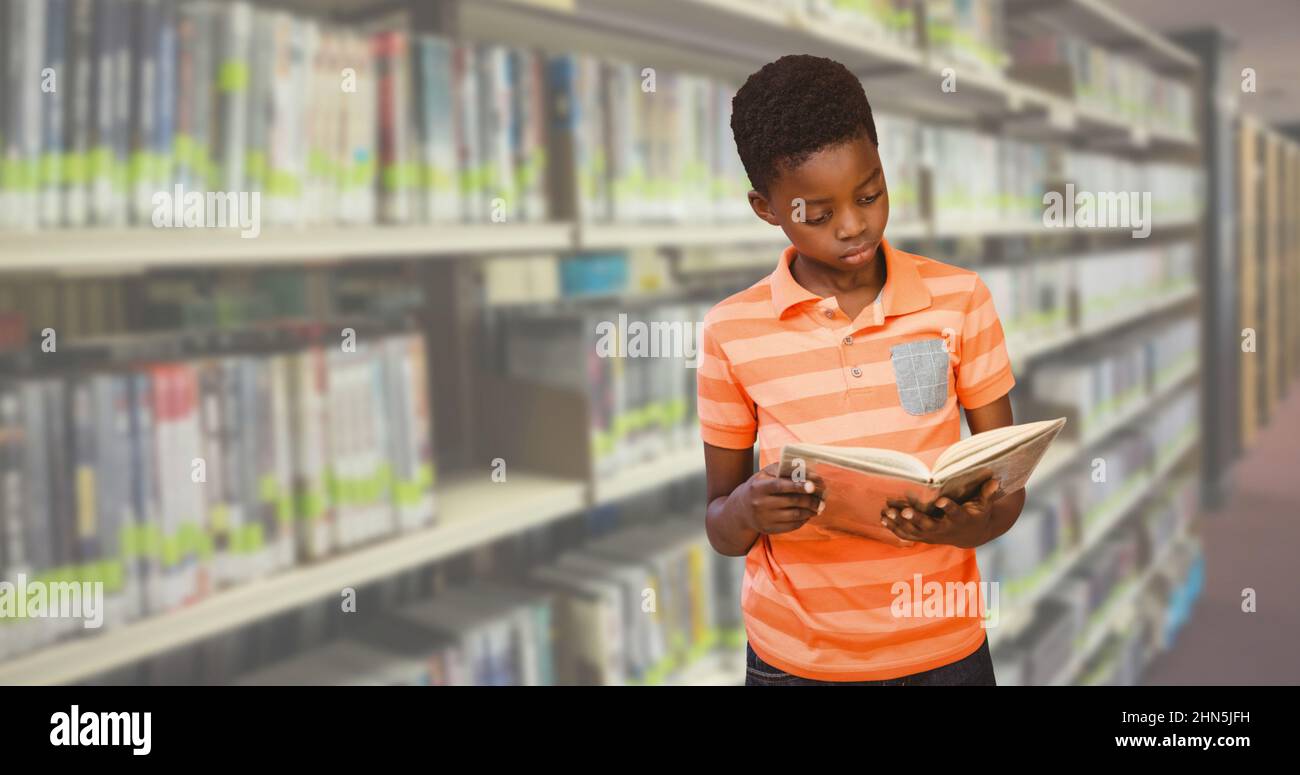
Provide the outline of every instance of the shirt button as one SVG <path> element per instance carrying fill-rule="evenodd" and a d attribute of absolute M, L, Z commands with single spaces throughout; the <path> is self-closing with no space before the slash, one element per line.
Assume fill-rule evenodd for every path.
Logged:
<path fill-rule="evenodd" d="M 843 340 L 843 344 L 847 345 L 851 345 L 853 343 L 853 339 L 852 336 L 846 336 Z"/>
<path fill-rule="evenodd" d="M 861 377 L 863 371 L 858 367 L 852 367 L 851 372 L 852 376 L 857 377 Z"/>
<path fill-rule="evenodd" d="M 834 311 L 829 309 L 825 309 L 824 312 L 825 317 L 829 319 L 834 317 Z"/>

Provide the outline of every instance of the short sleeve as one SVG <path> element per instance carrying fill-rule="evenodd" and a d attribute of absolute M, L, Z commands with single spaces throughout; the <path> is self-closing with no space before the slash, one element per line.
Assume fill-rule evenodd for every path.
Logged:
<path fill-rule="evenodd" d="M 990 292 L 982 280 L 977 277 L 964 315 L 958 362 L 956 368 L 956 394 L 963 407 L 973 409 L 986 405 L 1009 393 L 1015 383 L 1003 330 Z"/>
<path fill-rule="evenodd" d="M 712 324 L 706 319 L 703 329 L 697 374 L 697 405 L 702 439 L 712 446 L 734 449 L 747 449 L 755 444 L 757 432 L 757 421 L 754 403 L 734 375 L 730 361 L 716 338 Z"/>

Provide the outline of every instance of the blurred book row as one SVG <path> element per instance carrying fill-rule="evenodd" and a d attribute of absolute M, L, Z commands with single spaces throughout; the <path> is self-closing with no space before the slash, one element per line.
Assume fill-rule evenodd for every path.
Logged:
<path fill-rule="evenodd" d="M 1172 646 L 1200 589 L 1203 572 L 1199 546 L 1185 537 L 1196 509 L 1195 483 L 1188 477 L 1169 482 L 1150 498 L 1139 516 L 1121 525 L 1097 545 L 1036 604 L 1036 615 L 1025 630 L 999 643 L 993 653 L 999 685 L 1046 685 L 1067 683 L 1134 685 L 1151 656 Z M 1004 563 L 1024 542 L 1042 534 L 1031 520 L 1017 542 L 997 542 L 981 553 L 980 564 L 996 571 L 999 555 Z"/>
<path fill-rule="evenodd" d="M 351 347 L 324 337 L 296 348 L 157 362 L 117 363 L 56 376 L 4 379 L 0 386 L 0 564 L 7 581 L 103 582 L 106 598 L 105 624 L 110 627 L 192 603 L 217 591 L 380 538 L 430 525 L 437 515 L 423 336 L 401 332 L 366 338 Z M 68 633 L 67 620 L 16 618 L 0 624 L 0 643 L 9 654 L 30 650 Z"/>
<path fill-rule="evenodd" d="M 1026 261 L 990 264 L 979 268 L 979 274 L 993 297 L 1013 357 L 1029 352 L 1045 343 L 1072 344 L 1071 340 L 1109 323 L 1137 318 L 1161 301 L 1180 298 L 1195 291 L 1196 246 L 1194 242 L 1182 241 L 1074 255 L 1036 257 Z"/>
<path fill-rule="evenodd" d="M 815 30 L 841 30 L 864 41 L 887 43 L 901 50 L 924 50 L 933 64 L 952 68 L 959 74 L 969 70 L 1021 80 L 1073 100 L 1077 105 L 1131 124 L 1183 137 L 1193 136 L 1194 101 L 1192 88 L 1186 81 L 1157 70 L 1129 51 L 1103 45 L 1061 25 L 1047 31 L 1042 25 L 1019 25 L 1024 6 L 1002 0 L 761 0 L 763 5 L 776 11 L 794 27 Z"/>
<path fill-rule="evenodd" d="M 261 225 L 544 221 L 557 215 L 589 222 L 732 222 L 749 218 L 747 178 L 730 141 L 730 101 L 736 87 L 705 76 L 596 58 L 387 30 L 368 33 L 244 1 L 169 3 L 158 0 L 7 0 L 0 4 L 0 32 L 11 54 L 1 63 L 0 188 L 0 227 L 18 229 L 125 225 L 228 226 L 248 205 L 231 196 L 259 192 Z M 1042 218 L 1044 193 L 1070 182 L 1087 191 L 1152 191 L 1156 215 L 1176 221 L 1196 215 L 1198 180 L 1194 168 L 1171 164 L 1144 164 L 956 128 L 940 128 L 886 112 L 878 116 L 882 154 L 888 164 L 895 223 L 916 223 L 931 215 L 939 228 L 1003 221 L 1034 223 Z M 1001 3 L 927 3 L 944 29 L 984 28 L 1001 15 Z M 816 12 L 873 19 L 881 10 L 836 3 Z M 1164 103 L 1127 95 L 1124 110 Z M 950 46 L 981 38 L 954 33 L 945 39 Z M 1126 88 L 1140 80 L 1127 76 L 1109 79 Z"/>
<path fill-rule="evenodd" d="M 1135 637 L 1144 642 L 1138 652 L 1147 656 L 1173 637 L 1191 602 L 1174 595 L 1153 595 L 1152 577 L 1170 576 L 1176 585 L 1188 580 L 1188 562 L 1168 564 L 1182 555 L 1198 509 L 1197 483 L 1192 473 L 1179 473 L 1182 454 L 1196 435 L 1195 393 L 1186 390 L 1145 429 L 1126 432 L 1103 444 L 1056 482 L 1036 490 L 1013 530 L 976 550 L 983 580 L 1000 582 L 1002 613 L 1012 612 L 1027 625 L 998 640 L 993 649 L 999 684 L 1033 685 L 1096 680 L 1097 665 L 1068 664 L 1110 653 L 1097 639 L 1109 640 L 1114 629 L 1125 644 Z M 1141 600 L 1143 625 L 1113 627 L 1133 599 Z M 1126 684 L 1135 683 L 1138 669 L 1133 665 L 1104 679 Z M 1031 606 L 1032 616 L 1016 609 Z"/>
<path fill-rule="evenodd" d="M 1069 416 L 1072 421 L 1067 435 L 1087 438 L 1115 421 L 1145 407 L 1154 395 L 1197 372 L 1198 351 L 1194 318 L 1185 317 L 1154 326 L 1151 335 L 1123 336 L 1078 349 L 1068 358 L 1044 363 L 1034 372 L 1026 402 L 1029 415 Z"/>
<path fill-rule="evenodd" d="M 499 344 L 502 374 L 517 384 L 538 385 L 567 392 L 586 405 L 592 477 L 599 479 L 676 452 L 697 450 L 699 446 L 696 406 L 696 370 L 701 322 L 711 303 L 653 302 L 630 308 L 625 304 L 592 304 L 578 310 L 524 310 L 500 317 Z M 581 434 L 569 445 L 553 433 L 548 436 L 554 449 L 579 449 L 584 445 Z"/>
<path fill-rule="evenodd" d="M 1036 486 L 1016 529 L 981 548 L 980 566 L 987 577 L 1002 580 L 1011 599 L 1031 591 L 1055 562 L 1071 550 L 1105 535 L 1109 518 L 1125 514 L 1122 505 L 1149 484 L 1153 472 L 1174 467 L 1181 461 L 1174 455 L 1196 435 L 1195 392 L 1185 391 L 1155 413 L 1160 419 L 1139 429 L 1129 429 L 1103 441 L 1045 485 Z"/>
<path fill-rule="evenodd" d="M 186 225 L 211 226 L 224 215 L 203 192 L 260 192 L 265 224 L 489 221 L 492 199 L 501 198 L 497 220 L 541 220 L 546 218 L 544 60 L 535 52 L 386 31 L 369 34 L 248 2 L 161 2 L 157 0 L 8 0 L 0 5 L 8 71 L 0 81 L 0 104 L 5 105 L 3 194 L 8 202 L 0 225 L 12 228 L 145 225 L 173 224 L 173 210 Z"/>
<path fill-rule="evenodd" d="M 510 582 L 475 580 L 473 584 L 446 589 L 432 598 L 403 603 L 346 629 L 345 636 L 248 674 L 237 681 L 245 685 L 344 684 L 431 685 L 656 685 L 715 655 L 719 648 L 743 643 L 739 614 L 743 559 L 718 555 L 709 545 L 701 523 L 694 515 L 667 515 L 653 523 L 629 526 L 592 540 L 528 571 L 524 577 Z"/>
<path fill-rule="evenodd" d="M 937 126 L 912 118 L 882 113 L 876 115 L 880 154 L 888 176 L 892 223 L 915 224 L 931 220 L 940 233 L 952 230 L 984 231 L 1003 225 L 1020 225 L 1027 228 L 1043 225 L 1053 192 L 1061 198 L 1052 226 L 1106 227 L 1180 224 L 1196 218 L 1201 211 L 1203 180 L 1197 167 L 1179 163 L 1139 162 L 1105 154 L 1062 148 L 1052 143 L 1027 141 L 966 128 Z M 1113 213 L 1109 197 L 1122 196 L 1125 200 Z M 1150 195 L 1150 199 L 1131 202 L 1130 192 Z"/>

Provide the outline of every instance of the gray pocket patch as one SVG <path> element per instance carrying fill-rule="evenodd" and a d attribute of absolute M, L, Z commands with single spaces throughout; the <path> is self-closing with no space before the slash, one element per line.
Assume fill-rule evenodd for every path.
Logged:
<path fill-rule="evenodd" d="M 891 347 L 891 359 L 901 403 L 907 413 L 913 415 L 923 415 L 939 410 L 947 402 L 949 379 L 949 359 L 943 338 L 916 341 Z"/>

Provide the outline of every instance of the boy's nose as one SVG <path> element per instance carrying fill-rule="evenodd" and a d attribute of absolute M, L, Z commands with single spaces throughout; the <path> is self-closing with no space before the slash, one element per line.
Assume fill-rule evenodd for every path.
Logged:
<path fill-rule="evenodd" d="M 838 223 L 837 238 L 841 241 L 851 245 L 859 241 L 866 229 L 866 220 L 853 215 L 847 215 Z"/>

